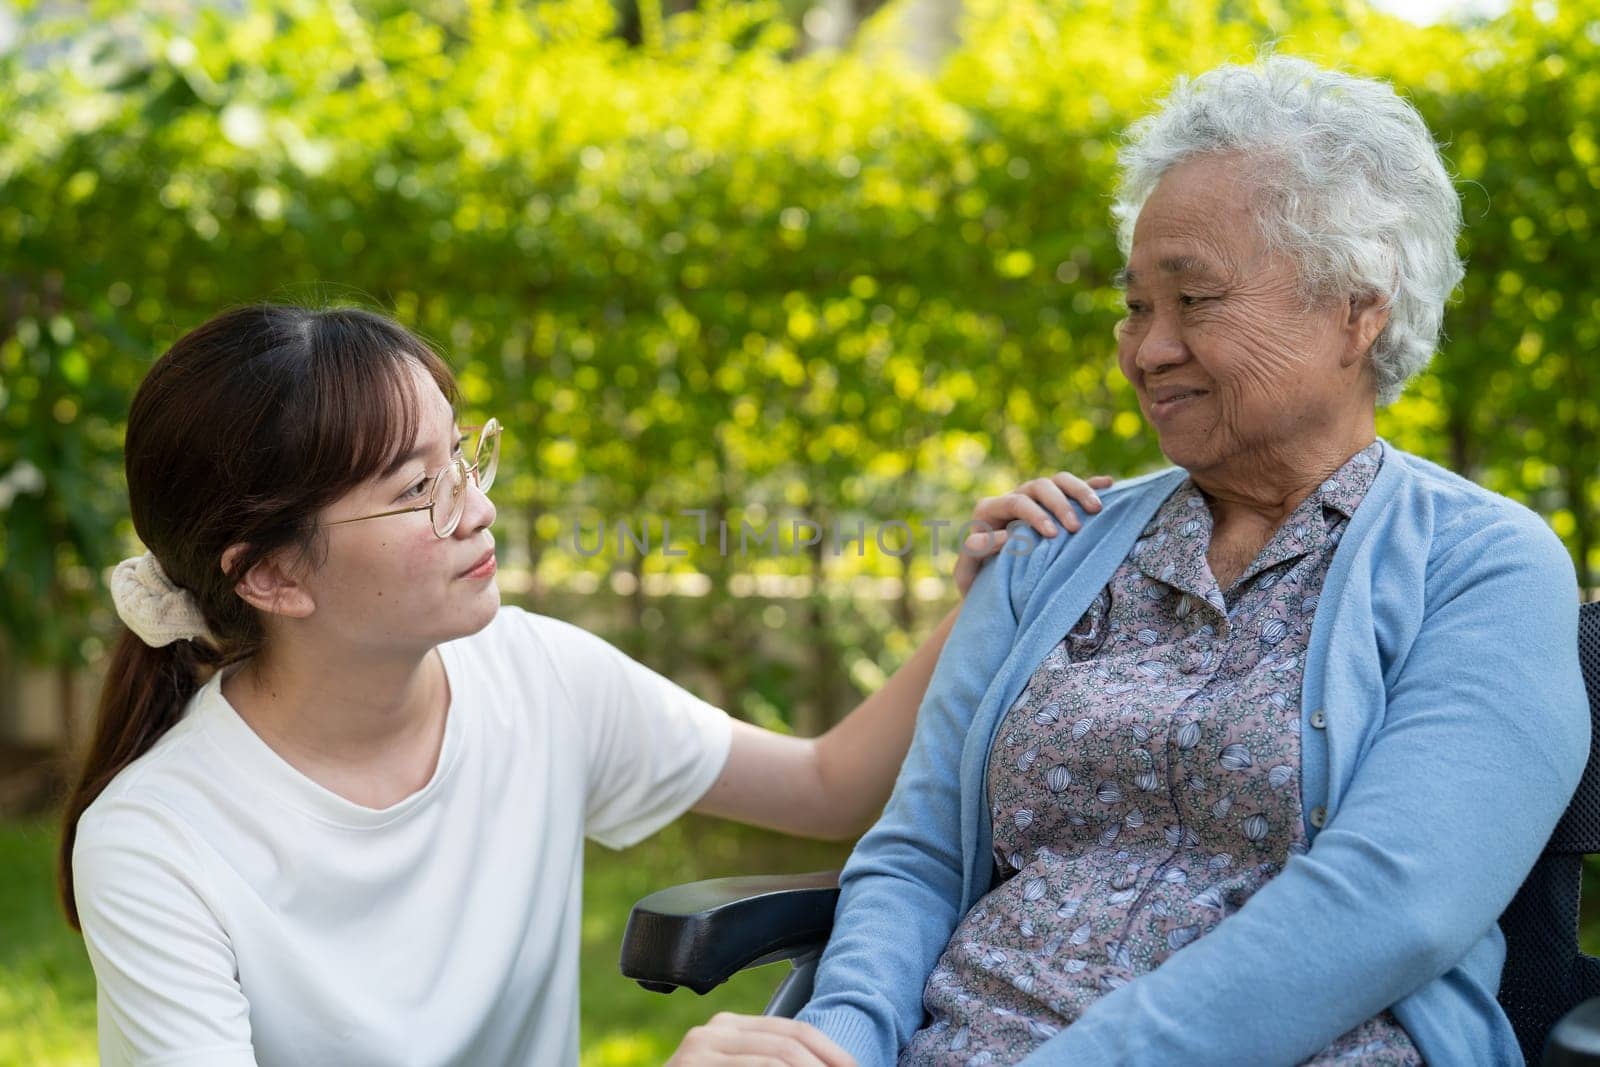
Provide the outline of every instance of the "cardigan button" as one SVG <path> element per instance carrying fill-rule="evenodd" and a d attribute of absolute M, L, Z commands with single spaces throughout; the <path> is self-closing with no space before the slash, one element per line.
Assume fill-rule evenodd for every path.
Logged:
<path fill-rule="evenodd" d="M 1326 721 L 1323 710 L 1319 709 L 1312 712 L 1310 719 L 1310 723 L 1315 729 L 1325 729 Z"/>
<path fill-rule="evenodd" d="M 1320 829 L 1324 824 L 1326 820 L 1326 810 L 1323 806 L 1318 806 L 1313 808 L 1310 814 L 1310 822 L 1313 827 Z"/>

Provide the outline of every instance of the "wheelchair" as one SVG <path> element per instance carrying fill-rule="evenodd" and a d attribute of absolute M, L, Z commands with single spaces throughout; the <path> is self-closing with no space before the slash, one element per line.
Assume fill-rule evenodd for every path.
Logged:
<path fill-rule="evenodd" d="M 1578 944 L 1578 911 L 1584 855 L 1600 852 L 1600 644 L 1599 601 L 1580 608 L 1579 651 L 1593 725 L 1590 756 L 1582 780 L 1535 865 L 1500 919 L 1507 954 L 1497 999 L 1511 1021 L 1527 1062 L 1545 1067 L 1600 1067 L 1600 958 L 1583 955 Z M 681 986 L 703 995 L 743 969 L 786 960 L 792 964 L 766 1009 L 766 1014 L 793 1017 L 810 998 L 815 967 L 831 931 L 838 894 L 837 871 L 807 874 L 713 879 L 664 889 L 641 899 L 632 910 L 622 944 L 620 972 L 649 990 L 668 993 Z"/>

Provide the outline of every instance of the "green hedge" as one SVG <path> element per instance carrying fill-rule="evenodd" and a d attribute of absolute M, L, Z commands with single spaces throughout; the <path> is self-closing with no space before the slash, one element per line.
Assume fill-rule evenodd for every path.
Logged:
<path fill-rule="evenodd" d="M 709 1 L 665 20 L 647 3 L 640 47 L 617 39 L 608 1 L 299 4 L 283 1 L 240 16 L 205 10 L 180 23 L 126 13 L 98 24 L 40 23 L 0 60 L 0 477 L 25 460 L 45 476 L 0 497 L 0 631 L 28 657 L 63 663 L 94 657 L 110 623 L 99 576 L 129 548 L 118 448 L 128 397 L 146 367 L 177 335 L 229 303 L 257 300 L 357 301 L 387 309 L 437 342 L 461 371 L 468 405 L 509 425 L 504 478 L 496 492 L 504 544 L 548 586 L 580 590 L 611 573 L 705 572 L 710 595 L 659 599 L 623 595 L 609 633 L 655 664 L 713 675 L 751 709 L 818 726 L 898 661 L 935 607 L 909 595 L 914 581 L 948 573 L 950 555 L 897 558 L 877 549 L 724 559 L 699 548 L 680 558 L 572 551 L 572 522 L 673 517 L 691 507 L 731 521 L 965 519 L 975 496 L 1054 469 L 1132 475 L 1161 461 L 1113 358 L 1116 251 L 1107 213 L 1118 133 L 1179 74 L 1249 57 L 1262 42 L 1393 79 L 1424 111 L 1463 181 L 1470 274 L 1433 371 L 1382 417 L 1381 433 L 1538 508 L 1592 569 L 1599 513 L 1595 253 L 1600 27 L 1572 6 L 1522 5 L 1493 23 L 1420 29 L 1354 3 L 972 0 L 957 49 L 930 75 L 903 59 L 894 5 L 867 23 L 850 50 L 804 55 L 779 6 Z M 764 573 L 809 578 L 811 593 L 792 603 L 731 595 L 734 578 Z M 753 661 L 775 632 L 805 651 L 783 670 Z M 860 578 L 906 579 L 888 603 L 858 596 Z"/>

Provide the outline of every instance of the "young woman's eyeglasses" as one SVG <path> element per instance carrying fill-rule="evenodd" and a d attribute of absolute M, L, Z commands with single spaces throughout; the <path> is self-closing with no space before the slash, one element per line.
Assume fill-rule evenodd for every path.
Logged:
<path fill-rule="evenodd" d="M 434 532 L 441 539 L 448 538 L 457 527 L 464 513 L 467 496 L 467 481 L 470 476 L 481 491 L 487 493 L 493 483 L 497 469 L 502 428 L 496 419 L 490 418 L 482 427 L 462 427 L 463 442 L 471 441 L 476 434 L 476 442 L 471 452 L 473 459 L 470 466 L 464 457 L 455 457 L 432 477 L 427 503 L 322 524 L 338 525 L 381 517 L 425 511 L 429 511 Z"/>

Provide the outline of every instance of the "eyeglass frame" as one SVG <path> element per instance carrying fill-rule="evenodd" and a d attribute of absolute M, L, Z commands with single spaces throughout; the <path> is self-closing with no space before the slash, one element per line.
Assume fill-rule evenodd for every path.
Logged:
<path fill-rule="evenodd" d="M 498 458 L 499 438 L 504 429 L 495 417 L 491 417 L 481 426 L 460 426 L 462 440 L 477 434 L 478 444 L 472 465 L 468 466 L 464 457 L 455 457 L 432 474 L 429 480 L 429 497 L 425 504 L 321 523 L 322 527 L 340 525 L 371 519 L 426 511 L 430 512 L 430 527 L 439 539 L 446 539 L 453 534 L 464 514 L 464 506 L 447 531 L 441 533 L 434 522 L 432 512 L 437 502 L 437 493 L 445 472 L 454 466 L 461 468 L 461 484 L 465 486 L 469 477 L 485 495 L 495 479 L 491 476 L 487 484 L 480 481 L 479 472 L 483 442 L 493 431 L 494 437 L 494 458 Z"/>

